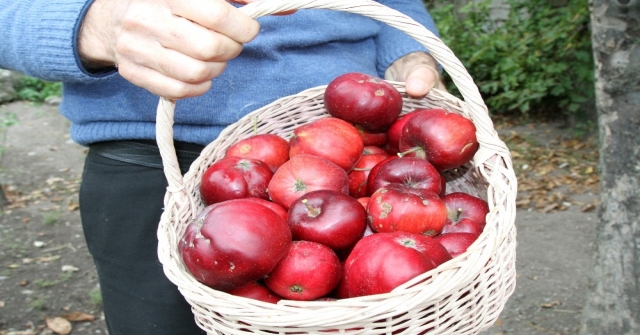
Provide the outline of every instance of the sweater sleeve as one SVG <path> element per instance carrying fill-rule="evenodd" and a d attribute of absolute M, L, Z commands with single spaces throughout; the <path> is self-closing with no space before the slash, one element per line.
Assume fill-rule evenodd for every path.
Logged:
<path fill-rule="evenodd" d="M 77 49 L 77 38 L 82 20 L 93 0 L 42 0 L 28 1 L 0 0 L 0 57 L 0 67 L 16 71 L 46 80 L 72 82 L 89 82 L 101 79 L 111 73 L 89 73 L 82 67 Z"/>
<path fill-rule="evenodd" d="M 382 78 L 386 70 L 395 60 L 409 53 L 417 51 L 428 51 L 421 44 L 405 33 L 384 23 L 380 22 L 382 26 L 381 30 L 376 40 L 376 46 L 378 51 L 377 70 Z M 378 0 L 381 4 L 399 11 L 413 19 L 438 36 L 439 34 L 434 21 L 426 9 L 424 3 L 420 0 Z"/>

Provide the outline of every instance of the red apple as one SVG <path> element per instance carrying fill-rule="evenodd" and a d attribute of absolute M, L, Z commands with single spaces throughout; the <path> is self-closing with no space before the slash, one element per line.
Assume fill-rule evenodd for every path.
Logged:
<path fill-rule="evenodd" d="M 289 250 L 276 266 L 264 279 L 265 285 L 277 294 L 287 299 L 308 301 L 317 299 L 326 295 L 336 288 L 341 278 L 342 268 L 338 258 L 333 250 L 319 243 L 308 241 L 294 241 Z"/>
<path fill-rule="evenodd" d="M 435 193 L 427 190 L 413 189 L 400 185 L 387 185 L 389 186 L 378 189 L 371 197 L 368 203 L 367 210 L 368 214 L 367 221 L 373 232 L 388 232 L 401 231 L 408 232 L 430 236 L 434 236 L 440 233 L 446 221 L 446 207 L 443 200 Z"/>
<path fill-rule="evenodd" d="M 289 159 L 289 142 L 280 136 L 273 134 L 257 134 L 241 140 L 230 146 L 226 152 L 226 156 L 232 156 L 255 159 L 262 161 L 268 165 L 273 173 L 281 165 Z"/>
<path fill-rule="evenodd" d="M 371 168 L 371 169 L 367 178 L 367 184 L 368 182 L 367 188 L 370 196 L 373 192 L 374 192 L 369 184 L 372 183 L 376 176 L 379 169 L 385 164 L 389 161 L 394 160 L 399 158 L 400 157 L 396 155 L 392 155 L 388 157 L 379 162 Z"/>
<path fill-rule="evenodd" d="M 280 205 L 274 202 L 260 198 L 244 198 L 245 200 L 255 202 L 263 205 L 274 211 L 286 221 L 287 221 L 288 217 L 288 215 L 287 210 L 286 210 Z"/>
<path fill-rule="evenodd" d="M 316 190 L 326 189 L 348 194 L 349 182 L 347 172 L 343 169 L 325 158 L 308 154 L 298 154 L 282 165 L 274 174 L 268 186 L 268 192 L 272 201 L 277 203 L 287 210 L 292 202 L 309 192 Z"/>
<path fill-rule="evenodd" d="M 294 240 L 305 240 L 323 244 L 335 250 L 345 248 L 354 244 L 363 234 L 367 225 L 367 212 L 357 199 L 343 193 L 331 190 L 315 190 L 307 193 L 292 203 L 288 211 L 288 221 Z"/>
<path fill-rule="evenodd" d="M 256 281 L 252 281 L 244 285 L 227 291 L 227 293 L 234 295 L 257 300 L 261 301 L 275 304 L 282 299 L 264 285 Z"/>
<path fill-rule="evenodd" d="M 462 219 L 455 222 L 448 221 L 442 229 L 441 234 L 456 233 L 471 233 L 477 235 L 481 234 L 484 228 L 480 224 L 475 221 L 468 219 Z"/>
<path fill-rule="evenodd" d="M 448 215 L 447 224 L 456 224 L 460 221 L 466 219 L 477 222 L 482 229 L 486 224 L 486 217 L 490 210 L 487 201 L 478 197 L 469 194 L 464 192 L 454 192 L 444 196 L 443 199 L 447 207 Z"/>
<path fill-rule="evenodd" d="M 395 153 L 399 152 L 399 147 L 400 137 L 402 133 L 402 130 L 407 121 L 411 118 L 411 116 L 415 115 L 413 111 L 409 113 L 405 114 L 399 116 L 387 130 L 387 151 L 391 151 L 390 148 Z"/>
<path fill-rule="evenodd" d="M 421 274 L 437 267 L 430 253 L 436 250 L 440 254 L 446 254 L 446 250 L 431 237 L 407 232 L 394 232 L 373 234 L 361 239 L 356 245 L 345 262 L 343 276 L 341 285 L 338 289 L 339 294 L 345 297 L 354 297 L 391 292 L 396 287 Z"/>
<path fill-rule="evenodd" d="M 294 131 L 289 143 L 290 148 L 289 153 L 290 158 L 300 154 L 310 154 L 328 159 L 348 172 L 352 169 L 360 158 L 364 145 L 362 137 L 356 128 L 351 124 L 341 119 L 329 117 L 320 119 L 297 127 Z"/>
<path fill-rule="evenodd" d="M 368 186 L 369 192 L 374 192 L 380 188 L 393 184 L 398 184 L 406 186 L 410 188 L 430 191 L 439 194 L 442 188 L 442 177 L 432 164 L 423 159 L 412 157 L 401 157 L 399 158 L 382 162 L 376 168 L 375 176 L 370 174 L 368 181 Z"/>
<path fill-rule="evenodd" d="M 441 191 L 439 194 L 440 197 L 444 197 L 446 195 L 447 185 L 447 180 L 445 175 L 441 173 L 440 175 L 441 177 Z"/>
<path fill-rule="evenodd" d="M 368 202 L 370 198 L 371 197 L 365 196 L 367 197 L 363 197 L 357 198 L 358 202 L 366 209 Z"/>
<path fill-rule="evenodd" d="M 389 154 L 381 148 L 373 146 L 365 146 L 360 159 L 352 170 L 348 173 L 349 181 L 349 194 L 355 198 L 367 196 L 371 194 L 368 189 L 368 177 L 371 170 L 377 163 L 389 157 Z"/>
<path fill-rule="evenodd" d="M 379 131 L 369 130 L 360 125 L 355 124 L 355 127 L 360 133 L 363 139 L 364 146 L 373 146 L 382 147 L 387 144 L 387 131 Z"/>
<path fill-rule="evenodd" d="M 439 242 L 448 250 L 452 257 L 455 257 L 465 252 L 472 243 L 475 242 L 479 235 L 470 233 L 448 233 L 439 235 L 433 238 Z"/>
<path fill-rule="evenodd" d="M 227 200 L 249 197 L 254 197 L 268 199 L 267 188 L 273 173 L 266 163 L 253 159 L 230 156 L 225 157 L 214 163 L 205 171 L 201 178 L 200 192 L 203 202 L 207 205 Z"/>
<path fill-rule="evenodd" d="M 367 129 L 374 130 L 384 130 L 391 125 L 401 112 L 403 103 L 402 97 L 398 90 L 391 84 L 379 78 L 370 75 L 359 73 L 347 73 L 337 77 L 329 83 L 324 94 L 324 102 L 328 113 L 334 117 L 342 119 L 354 124 L 360 125 Z"/>
<path fill-rule="evenodd" d="M 440 171 L 458 167 L 465 164 L 471 160 L 478 149 L 479 145 L 476 138 L 476 128 L 472 121 L 459 114 L 440 109 L 422 109 L 415 111 L 413 116 L 404 125 L 400 139 L 399 150 L 407 156 L 413 156 L 427 159 Z"/>
<path fill-rule="evenodd" d="M 282 257 L 287 253 L 292 242 L 291 233 L 287 222 L 272 210 L 261 204 L 243 199 L 235 199 L 213 204 L 205 208 L 197 219 L 189 223 L 178 247 L 185 266 L 195 279 L 215 289 L 226 291 L 259 279 L 271 272 Z"/>

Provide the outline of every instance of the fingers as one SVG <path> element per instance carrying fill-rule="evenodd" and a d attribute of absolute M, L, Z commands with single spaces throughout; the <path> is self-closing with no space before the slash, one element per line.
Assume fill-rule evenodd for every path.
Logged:
<path fill-rule="evenodd" d="M 119 72 L 123 77 L 135 85 L 143 88 L 154 94 L 170 99 L 174 100 L 202 95 L 209 90 L 212 84 L 210 80 L 192 84 L 172 78 L 152 69 L 139 64 L 129 63 L 125 61 L 124 66 L 119 66 Z"/>
<path fill-rule="evenodd" d="M 177 99 L 203 94 L 211 85 L 210 80 L 222 73 L 226 66 L 226 61 L 205 61 L 190 57 L 180 52 L 164 47 L 158 43 L 147 41 L 138 41 L 138 43 L 127 42 L 129 39 L 122 39 L 117 47 L 119 56 L 118 65 L 120 75 L 134 84 L 142 87 L 154 93 L 168 98 Z"/>
<path fill-rule="evenodd" d="M 191 97 L 203 94 L 211 87 L 211 80 L 223 72 L 227 62 L 235 57 L 241 52 L 243 44 L 253 39 L 259 31 L 259 24 L 228 3 L 222 0 L 164 0 L 132 0 L 121 10 L 119 22 L 120 28 L 114 43 L 115 61 L 122 76 L 134 84 L 144 88 L 155 94 L 173 99 Z"/>
<path fill-rule="evenodd" d="M 197 0 L 188 0 L 184 1 L 178 0 L 171 3 L 172 14 L 189 20 L 203 27 L 211 30 L 228 37 L 240 43 L 246 43 L 250 41 L 255 37 L 259 30 L 259 24 L 254 20 L 250 18 L 227 2 L 223 0 L 209 0 L 205 1 Z"/>
<path fill-rule="evenodd" d="M 223 34 L 210 30 L 181 17 L 178 17 L 172 20 L 172 26 L 160 31 L 158 41 L 163 47 L 177 51 L 195 59 L 206 61 L 226 61 L 235 58 L 242 50 L 243 44 Z"/>
<path fill-rule="evenodd" d="M 405 81 L 406 92 L 409 96 L 420 98 L 425 96 L 432 88 L 436 87 L 440 89 L 444 87 L 441 81 L 441 77 L 437 68 L 437 64 L 433 57 L 427 53 L 423 52 L 414 52 L 403 57 L 395 61 L 387 70 L 385 74 L 385 79 L 397 81 Z"/>

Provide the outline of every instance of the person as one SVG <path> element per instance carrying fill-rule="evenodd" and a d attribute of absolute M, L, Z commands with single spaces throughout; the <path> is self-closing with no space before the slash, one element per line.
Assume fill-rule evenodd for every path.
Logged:
<path fill-rule="evenodd" d="M 424 48 L 401 31 L 364 16 L 337 11 L 312 9 L 251 19 L 237 9 L 243 4 L 214 0 L 36 0 L 28 1 L 0 0 L 0 66 L 46 80 L 63 82 L 63 97 L 59 112 L 71 121 L 70 134 L 74 141 L 89 148 L 84 168 L 80 193 L 80 213 L 86 241 L 98 273 L 107 327 L 110 335 L 201 334 L 189 306 L 174 284 L 165 277 L 157 256 L 157 231 L 167 184 L 155 139 L 155 115 L 159 96 L 177 100 L 174 127 L 175 146 L 182 171 L 186 172 L 203 147 L 216 138 L 221 130 L 244 115 L 279 98 L 321 85 L 346 72 L 360 72 L 406 83 L 407 93 L 422 97 L 433 87 L 441 84 L 437 64 Z M 434 22 L 420 0 L 379 0 L 382 4 L 403 12 L 437 34 Z"/>

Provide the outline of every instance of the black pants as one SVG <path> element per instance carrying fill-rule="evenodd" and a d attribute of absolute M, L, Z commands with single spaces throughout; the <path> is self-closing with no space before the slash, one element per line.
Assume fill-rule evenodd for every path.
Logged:
<path fill-rule="evenodd" d="M 85 164 L 80 192 L 80 208 L 83 227 L 88 247 L 97 268 L 107 326 L 110 335 L 180 335 L 205 334 L 196 324 L 190 306 L 181 295 L 176 286 L 165 277 L 157 256 L 157 228 L 163 208 L 163 200 L 167 185 L 166 179 L 159 163 L 159 154 L 154 144 L 135 142 L 115 142 L 107 144 L 103 143 L 90 148 Z M 193 160 L 197 157 L 202 147 L 188 144 L 177 145 L 179 159 L 184 174 Z M 127 148 L 133 149 L 133 156 L 129 153 Z"/>

